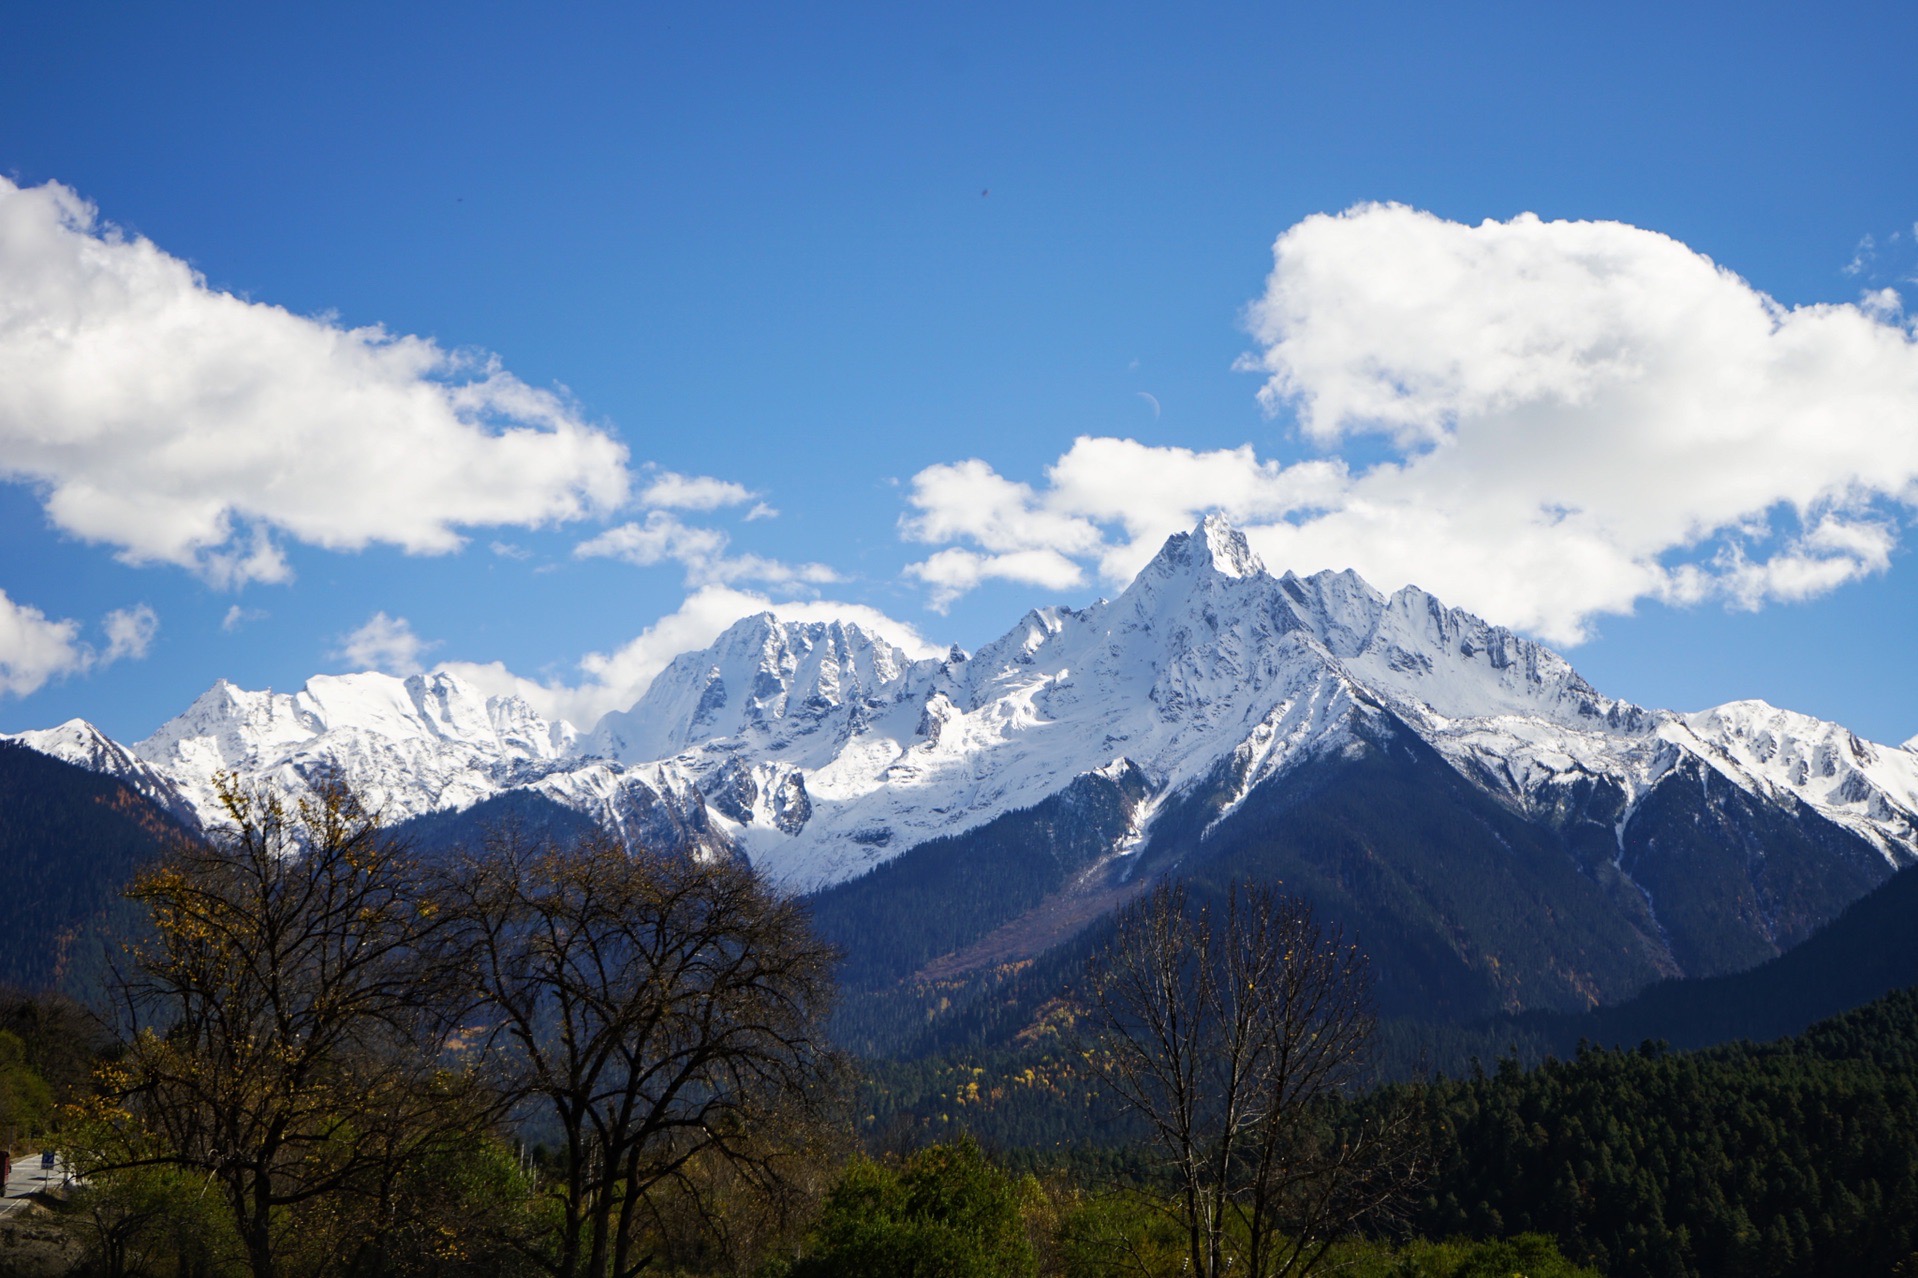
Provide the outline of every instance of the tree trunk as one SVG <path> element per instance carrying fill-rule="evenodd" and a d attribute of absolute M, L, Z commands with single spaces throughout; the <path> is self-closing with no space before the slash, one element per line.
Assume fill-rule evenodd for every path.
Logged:
<path fill-rule="evenodd" d="M 256 1178 L 253 1187 L 250 1216 L 246 1236 L 246 1242 L 249 1264 L 253 1278 L 274 1278 L 277 1272 L 271 1237 L 271 1187 L 269 1179 L 263 1175 Z"/>

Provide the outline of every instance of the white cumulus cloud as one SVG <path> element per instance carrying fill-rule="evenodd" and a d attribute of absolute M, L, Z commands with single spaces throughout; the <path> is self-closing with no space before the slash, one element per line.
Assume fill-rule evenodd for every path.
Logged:
<path fill-rule="evenodd" d="M 359 627 L 343 637 L 332 655 L 354 670 L 375 670 L 402 676 L 419 673 L 423 670 L 422 656 L 439 643 L 424 640 L 414 632 L 408 619 L 392 617 L 383 611 L 378 611 Z"/>
<path fill-rule="evenodd" d="M 907 567 L 906 573 L 931 586 L 930 607 L 943 612 L 953 600 L 987 579 L 1011 580 L 1057 590 L 1079 585 L 1084 575 L 1071 556 L 1091 554 L 1102 546 L 1102 534 L 1096 523 L 1054 503 L 1040 500 L 1029 486 L 1005 479 L 980 459 L 928 466 L 913 477 L 906 499 L 912 510 L 899 521 L 902 534 L 910 541 L 937 544 L 964 538 L 980 545 L 981 551 L 949 547 Z"/>
<path fill-rule="evenodd" d="M 790 621 L 848 621 L 882 637 L 916 658 L 941 655 L 947 650 L 930 643 L 912 627 L 867 606 L 816 600 L 776 602 L 764 595 L 712 584 L 690 594 L 677 610 L 661 618 L 623 646 L 609 653 L 589 652 L 576 663 L 580 678 L 572 683 L 562 679 L 536 680 L 511 672 L 503 663 L 443 662 L 435 668 L 459 676 L 488 695 L 519 695 L 548 719 L 561 719 L 588 730 L 607 712 L 631 708 L 663 667 L 681 653 L 707 646 L 736 621 L 766 610 Z"/>
<path fill-rule="evenodd" d="M 1599 614 L 1629 612 L 1639 600 L 1720 600 L 1739 608 L 1810 597 L 1888 566 L 1902 521 L 1918 503 L 1918 342 L 1895 294 L 1874 293 L 1861 304 L 1783 305 L 1675 239 L 1615 222 L 1547 222 L 1529 215 L 1469 227 L 1401 206 L 1370 205 L 1302 221 L 1279 237 L 1268 287 L 1246 316 L 1260 349 L 1242 363 L 1265 376 L 1259 396 L 1272 413 L 1294 415 L 1302 438 L 1323 455 L 1287 464 L 1243 448 L 1205 452 L 1083 437 L 1031 488 L 1002 478 L 980 461 L 930 468 L 914 479 L 904 535 L 921 543 L 970 543 L 983 558 L 1050 551 L 1123 582 L 1167 535 L 1212 509 L 1232 515 L 1275 569 L 1354 568 L 1384 589 L 1413 581 L 1455 603 L 1562 643 L 1578 642 Z M 935 603 L 965 585 L 965 572 L 936 555 L 908 571 L 933 583 Z"/>
<path fill-rule="evenodd" d="M 417 554 L 455 550 L 468 526 L 543 525 L 613 509 L 625 499 L 630 480 L 625 447 L 553 393 L 527 386 L 487 357 L 446 350 L 430 339 L 302 316 L 212 289 L 188 264 L 101 221 L 94 207 L 57 182 L 24 189 L 0 177 L 0 476 L 36 485 L 52 523 L 74 536 L 114 546 L 129 563 L 179 563 L 224 586 L 289 576 L 276 537 L 345 551 L 383 542 Z"/>
<path fill-rule="evenodd" d="M 14 602 L 4 591 L 0 591 L 0 694 L 22 696 L 32 693 L 51 679 L 83 669 L 90 663 L 90 653 L 79 640 L 80 624 L 74 620 L 52 620 L 37 608 Z"/>
<path fill-rule="evenodd" d="M 987 579 L 1000 579 L 1035 585 L 1052 590 L 1064 590 L 1080 585 L 1085 577 L 1079 565 L 1058 550 L 1047 548 L 1020 549 L 984 554 L 958 547 L 949 547 L 907 566 L 906 573 L 931 587 L 927 606 L 943 614 L 952 602 Z"/>
<path fill-rule="evenodd" d="M 109 612 L 101 621 L 107 644 L 104 651 L 82 640 L 82 624 L 75 620 L 50 618 L 38 608 L 15 601 L 0 589 L 0 696 L 27 696 L 54 679 L 87 672 L 119 660 L 143 658 L 147 654 L 158 629 L 158 615 L 145 603 Z"/>

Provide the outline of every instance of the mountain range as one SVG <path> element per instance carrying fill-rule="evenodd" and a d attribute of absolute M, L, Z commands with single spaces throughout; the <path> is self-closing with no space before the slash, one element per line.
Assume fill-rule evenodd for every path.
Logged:
<path fill-rule="evenodd" d="M 19 744 L 113 778 L 184 821 L 217 822 L 216 774 L 297 792 L 324 775 L 346 779 L 396 822 L 446 823 L 512 802 L 599 821 L 633 843 L 700 856 L 743 856 L 789 890 L 810 895 L 820 926 L 843 941 L 850 990 L 966 988 L 1060 960 L 1153 877 L 1170 871 L 1219 885 L 1242 873 L 1283 880 L 1372 953 L 1382 1011 L 1441 1019 L 1614 1002 L 1660 979 L 1737 972 L 1786 950 L 1918 856 L 1918 748 L 1867 743 L 1840 726 L 1747 700 L 1689 714 L 1636 706 L 1598 693 L 1558 653 L 1408 587 L 1386 596 L 1350 572 L 1273 575 L 1221 518 L 1174 536 L 1115 600 L 1033 611 L 978 652 L 915 656 L 860 625 L 746 617 L 705 648 L 674 658 L 635 704 L 586 728 L 544 719 L 519 697 L 487 697 L 450 674 L 316 676 L 296 693 L 250 692 L 221 681 L 144 741 L 121 746 L 81 720 L 12 737 Z"/>

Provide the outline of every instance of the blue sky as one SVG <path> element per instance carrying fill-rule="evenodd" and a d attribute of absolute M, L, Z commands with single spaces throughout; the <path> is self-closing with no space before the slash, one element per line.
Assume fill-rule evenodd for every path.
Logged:
<path fill-rule="evenodd" d="M 579 717 L 625 697 L 675 642 L 698 640 L 752 595 L 877 609 L 932 641 L 976 647 L 1030 606 L 1113 594 L 1142 550 L 1218 491 L 1275 568 L 1357 564 L 1552 639 L 1605 692 L 1680 710 L 1755 696 L 1898 742 L 1918 731 L 1918 571 L 1909 554 L 1918 431 L 1910 320 L 1918 178 L 1908 88 L 1918 17 L 1908 6 L 1063 6 L 393 6 L 132 8 L 84 3 L 19 9 L 0 48 L 0 167 L 18 215 L 0 255 L 0 499 L 0 731 L 86 716 L 123 740 L 143 736 L 218 677 L 279 689 L 372 660 L 394 670 L 445 663 Z M 93 336 L 60 368 L 35 341 L 70 321 Z"/>

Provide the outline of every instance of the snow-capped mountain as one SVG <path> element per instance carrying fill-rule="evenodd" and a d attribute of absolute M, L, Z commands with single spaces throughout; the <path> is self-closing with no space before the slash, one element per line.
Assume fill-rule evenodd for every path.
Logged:
<path fill-rule="evenodd" d="M 1533 826 L 1577 834 L 1580 873 L 1613 884 L 1660 971 L 1684 968 L 1685 938 L 1669 934 L 1676 854 L 1675 785 L 1706 796 L 1718 821 L 1823 822 L 1866 852 L 1802 852 L 1845 860 L 1838 905 L 1918 855 L 1918 749 L 1865 743 L 1840 727 L 1748 701 L 1687 715 L 1614 701 L 1590 687 L 1559 654 L 1408 587 L 1386 597 L 1350 572 L 1273 576 L 1229 525 L 1215 517 L 1175 537 L 1118 597 L 1083 609 L 1039 608 L 981 651 L 919 660 L 857 625 L 746 617 L 707 648 L 675 658 L 631 709 L 608 715 L 589 732 L 543 719 L 519 698 L 487 698 L 452 676 L 322 675 L 296 693 L 246 692 L 223 682 L 130 751 L 77 723 L 17 738 L 35 748 L 181 796 L 204 816 L 214 815 L 216 773 L 298 789 L 320 774 L 340 775 L 397 818 L 463 809 L 498 794 L 530 789 L 656 845 L 737 850 L 790 888 L 815 892 L 1093 786 L 1116 804 L 1104 859 L 1115 864 L 1174 837 L 1163 813 L 1204 814 L 1177 837 L 1203 842 L 1256 794 L 1270 795 L 1325 761 L 1359 757 L 1397 736 L 1423 743 L 1479 793 Z M 1772 946 L 1837 906 L 1793 909 L 1782 862 L 1766 868 L 1765 838 L 1752 835 L 1739 873 L 1755 888 L 1738 924 Z"/>
<path fill-rule="evenodd" d="M 193 799 L 173 778 L 111 740 L 84 719 L 73 719 L 54 728 L 28 731 L 5 738 L 87 770 L 117 778 L 170 815 L 189 822 L 197 821 L 199 813 Z"/>
<path fill-rule="evenodd" d="M 786 623 L 766 614 L 739 622 L 708 649 L 676 658 L 631 711 L 607 716 L 582 748 L 630 762 L 670 759 L 715 797 L 758 864 L 809 889 L 841 880 L 923 841 L 1029 806 L 1121 758 L 1139 767 L 1162 795 L 1201 783 L 1224 764 L 1239 796 L 1304 759 L 1346 747 L 1357 721 L 1386 712 L 1402 720 L 1470 778 L 1517 806 L 1543 814 L 1561 806 L 1564 788 L 1603 777 L 1622 791 L 1621 826 L 1636 800 L 1691 756 L 1743 789 L 1771 799 L 1789 795 L 1873 843 L 1891 866 L 1911 860 L 1918 845 L 1918 751 L 1867 744 L 1838 726 L 1745 701 L 1688 716 L 1638 707 L 1600 695 L 1558 654 L 1407 587 L 1388 599 L 1350 572 L 1272 577 L 1236 532 L 1215 517 L 1167 546 L 1118 599 L 1082 610 L 1038 609 L 978 654 L 918 662 L 854 626 Z"/>
<path fill-rule="evenodd" d="M 213 778 L 222 772 L 295 790 L 319 774 L 340 774 L 397 820 L 440 809 L 466 807 L 506 787 L 534 782 L 571 753 L 575 735 L 568 724 L 549 725 L 519 698 L 485 698 L 461 681 L 444 675 L 418 675 L 403 679 L 376 673 L 315 677 L 295 694 L 246 691 L 222 680 L 131 751 L 143 761 L 177 779 L 203 814 L 216 812 Z"/>
<path fill-rule="evenodd" d="M 1267 769 L 1295 750 L 1337 748 L 1342 722 L 1362 704 L 1342 672 L 1312 655 L 1314 642 L 1235 531 L 1215 523 L 1174 540 L 1118 600 L 1081 610 L 1042 608 L 974 655 L 916 662 L 852 626 L 795 626 L 764 615 L 738 623 L 705 652 L 684 655 L 663 672 L 632 712 L 605 720 L 587 746 L 631 761 L 674 748 L 671 760 L 715 794 L 743 785 L 761 795 L 804 787 L 804 822 L 735 813 L 735 836 L 771 875 L 809 889 L 840 882 L 929 839 L 950 836 L 1056 795 L 1076 779 L 1124 762 L 1143 770 L 1157 793 L 1175 790 L 1208 774 L 1218 761 L 1250 742 Z"/>
<path fill-rule="evenodd" d="M 13 738 L 44 752 L 123 779 L 171 810 L 212 825 L 224 819 L 215 779 L 223 774 L 297 794 L 322 777 L 344 779 L 390 822 L 461 809 L 506 792 L 529 789 L 590 816 L 634 841 L 718 853 L 732 848 L 708 819 L 704 797 L 671 768 L 620 765 L 579 756 L 576 731 L 566 722 L 547 722 L 518 697 L 485 697 L 459 679 L 441 673 L 400 678 L 369 672 L 313 678 L 296 694 L 247 691 L 221 680 L 151 736 L 129 748 L 114 744 L 83 720 Z"/>

